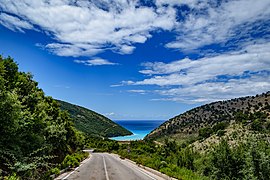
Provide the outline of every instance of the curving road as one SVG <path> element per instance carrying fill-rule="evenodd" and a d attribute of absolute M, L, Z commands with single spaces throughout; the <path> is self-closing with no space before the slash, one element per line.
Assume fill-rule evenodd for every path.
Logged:
<path fill-rule="evenodd" d="M 75 180 L 154 180 L 154 179 L 158 180 L 162 180 L 164 179 L 149 172 L 128 161 L 120 159 L 117 155 L 110 154 L 106 153 L 92 153 L 91 158 L 86 160 L 80 167 L 75 169 L 76 170 L 68 174 L 65 174 L 65 176 L 58 179 Z"/>

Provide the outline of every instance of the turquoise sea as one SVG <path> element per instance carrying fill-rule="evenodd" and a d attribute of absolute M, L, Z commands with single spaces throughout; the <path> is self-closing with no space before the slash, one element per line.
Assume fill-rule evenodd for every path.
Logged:
<path fill-rule="evenodd" d="M 122 141 L 129 140 L 138 140 L 142 139 L 149 133 L 164 122 L 166 120 L 115 120 L 115 122 L 119 124 L 129 130 L 134 134 L 130 136 L 124 136 L 114 137 L 110 139 Z"/>

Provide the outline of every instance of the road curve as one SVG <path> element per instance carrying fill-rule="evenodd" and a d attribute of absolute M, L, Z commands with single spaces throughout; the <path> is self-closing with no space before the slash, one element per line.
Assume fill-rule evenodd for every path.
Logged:
<path fill-rule="evenodd" d="M 134 164 L 122 159 L 115 155 L 106 153 L 92 153 L 90 159 L 86 161 L 78 168 L 74 171 L 61 178 L 61 179 L 72 180 L 162 180 L 164 179 L 143 169 Z"/>

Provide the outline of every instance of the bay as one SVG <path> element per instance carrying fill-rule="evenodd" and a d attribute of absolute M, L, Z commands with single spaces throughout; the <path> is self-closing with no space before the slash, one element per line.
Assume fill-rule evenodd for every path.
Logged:
<path fill-rule="evenodd" d="M 140 140 L 142 139 L 153 130 L 166 121 L 164 120 L 115 120 L 115 122 L 124 127 L 133 133 L 133 135 L 128 136 L 124 136 L 114 137 L 110 139 L 121 141 L 136 140 Z"/>

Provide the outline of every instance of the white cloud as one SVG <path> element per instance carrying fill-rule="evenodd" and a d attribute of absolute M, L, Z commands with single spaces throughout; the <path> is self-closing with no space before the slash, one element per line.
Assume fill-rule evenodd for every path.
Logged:
<path fill-rule="evenodd" d="M 113 116 L 117 115 L 113 112 L 109 112 L 111 113 L 106 113 L 103 115 L 108 116 Z"/>
<path fill-rule="evenodd" d="M 98 58 L 97 59 L 85 60 L 74 60 L 75 63 L 83 64 L 89 66 L 94 66 L 109 65 L 119 65 L 116 63 L 114 63 L 104 59 Z"/>
<path fill-rule="evenodd" d="M 17 17 L 9 15 L 5 13 L 0 13 L 0 24 L 1 24 L 7 28 L 11 30 L 16 31 L 24 32 L 23 29 L 34 29 L 34 27 L 28 22 Z"/>
<path fill-rule="evenodd" d="M 250 34 L 270 31 L 269 26 L 262 23 L 269 24 L 270 14 L 270 0 L 264 0 L 257 1 L 251 0 L 218 1 L 212 0 L 158 0 L 154 1 L 156 7 L 143 6 L 139 0 L 104 0 L 88 1 L 80 0 L 76 1 L 72 0 L 22 0 L 18 1 L 2 0 L 0 7 L 0 11 L 7 12 L 0 15 L 0 23 L 4 26 L 12 30 L 22 31 L 25 29 L 35 29 L 39 28 L 54 39 L 54 42 L 42 45 L 44 48 L 60 56 L 91 56 L 106 50 L 110 50 L 122 54 L 131 54 L 135 49 L 135 43 L 145 43 L 147 39 L 152 37 L 151 33 L 160 30 L 166 30 L 174 32 L 177 35 L 175 40 L 166 44 L 167 48 L 175 48 L 184 51 L 198 49 L 207 45 L 223 43 L 224 46 L 230 44 L 229 40 L 233 39 L 237 42 L 248 41 L 254 41 Z M 184 10 L 178 7 L 186 5 L 189 10 Z M 177 20 L 176 13 L 180 17 Z M 263 38 L 258 36 L 256 39 Z"/>
<path fill-rule="evenodd" d="M 120 54 L 130 54 L 134 51 L 135 47 L 134 46 L 126 45 L 122 45 L 121 48 L 120 46 L 118 50 Z"/>
<path fill-rule="evenodd" d="M 168 96 L 165 98 L 156 99 L 154 100 L 173 101 L 177 101 L 189 103 L 193 103 L 210 102 L 214 101 L 223 100 L 244 96 L 253 95 L 269 91 L 270 89 L 270 84 L 269 73 L 264 74 L 253 75 L 249 78 L 245 79 L 232 79 L 227 82 L 212 82 L 199 84 L 185 87 L 181 88 L 175 88 L 164 90 L 158 90 L 155 92 L 161 95 Z"/>
<path fill-rule="evenodd" d="M 139 43 L 144 43 L 147 39 L 151 37 L 150 32 L 160 29 L 170 30 L 174 27 L 175 21 L 175 10 L 170 7 L 160 7 L 157 9 L 152 7 L 140 6 L 140 2 L 136 0 L 131 1 L 125 0 L 118 0 L 114 1 L 110 0 L 85 1 L 81 0 L 77 1 L 69 0 L 22 0 L 18 1 L 2 0 L 0 4 L 0 10 L 14 15 L 9 15 L 8 19 L 2 17 L 1 24 L 13 30 L 33 29 L 34 25 L 52 36 L 55 42 L 47 44 L 43 47 L 60 56 L 91 56 L 107 49 L 124 54 L 131 54 L 135 49 L 134 44 Z"/>
<path fill-rule="evenodd" d="M 187 12 L 181 12 L 181 16 L 183 16 L 183 20 L 178 22 L 177 28 L 175 28 L 178 35 L 175 41 L 171 42 L 166 45 L 169 48 L 174 48 L 186 51 L 197 49 L 204 46 L 219 43 L 224 43 L 224 46 L 230 39 L 237 39 L 237 41 L 248 41 L 253 40 L 250 34 L 254 33 L 269 32 L 269 25 L 261 25 L 268 22 L 270 18 L 270 0 L 262 0 L 258 1 L 250 0 L 221 1 L 220 4 L 216 1 L 206 0 L 207 1 L 194 0 L 174 1 L 162 0 L 158 0 L 158 4 L 182 5 L 186 5 L 191 9 Z M 255 28 L 254 28 L 256 24 L 260 24 Z M 262 34 L 257 37 L 258 40 Z"/>
<path fill-rule="evenodd" d="M 142 94 L 146 94 L 148 92 L 146 90 L 138 89 L 134 90 L 128 90 L 127 92 L 135 93 Z"/>
<path fill-rule="evenodd" d="M 269 53 L 270 43 L 266 43 L 264 44 L 259 44 L 249 45 L 241 50 L 232 52 L 229 52 L 211 57 L 206 57 L 195 60 L 192 60 L 188 58 L 168 63 L 158 62 L 149 62 L 141 64 L 146 68 L 140 71 L 143 74 L 147 75 L 146 78 L 140 81 L 124 81 L 121 83 L 128 85 L 154 85 L 162 87 L 164 89 L 153 91 L 163 96 L 168 96 L 170 97 L 161 98 L 161 100 L 186 101 L 195 102 L 209 101 L 232 98 L 238 96 L 255 94 L 261 92 L 268 91 L 270 88 L 270 51 Z"/>
<path fill-rule="evenodd" d="M 265 44 L 259 44 L 251 45 L 247 47 L 240 51 L 231 52 L 216 56 L 212 57 L 207 57 L 195 60 L 192 60 L 188 58 L 168 63 L 158 62 L 149 62 L 142 64 L 146 69 L 139 71 L 144 74 L 151 75 L 153 77 L 144 80 L 131 83 L 129 84 L 142 85 L 156 85 L 160 86 L 173 85 L 189 85 L 198 83 L 203 82 L 209 80 L 215 80 L 219 76 L 225 75 L 228 76 L 241 76 L 244 72 L 249 71 L 255 72 L 260 71 L 266 70 L 270 71 L 270 42 Z"/>
<path fill-rule="evenodd" d="M 71 56 L 75 57 L 84 56 L 91 56 L 98 53 L 103 51 L 103 49 L 99 47 L 91 45 L 81 44 L 75 44 L 77 45 L 71 44 L 52 43 L 45 45 L 37 44 L 37 46 L 48 50 L 54 54 L 58 55 L 59 56 Z"/>

